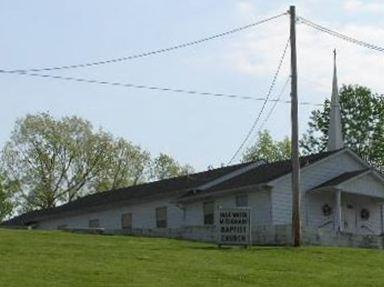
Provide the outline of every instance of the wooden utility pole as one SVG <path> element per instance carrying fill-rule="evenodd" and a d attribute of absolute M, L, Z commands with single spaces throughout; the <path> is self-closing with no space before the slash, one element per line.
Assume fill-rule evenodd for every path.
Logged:
<path fill-rule="evenodd" d="M 296 19 L 295 6 L 290 6 L 289 12 L 290 14 L 290 28 L 291 62 L 291 125 L 292 123 L 291 132 L 291 141 L 292 177 L 292 225 L 293 245 L 298 248 L 301 244 L 302 239 L 301 228 L 300 203 L 301 196 L 300 191 L 300 164 L 299 160 L 298 127 L 298 106 L 297 83 L 297 66 L 296 43 Z"/>

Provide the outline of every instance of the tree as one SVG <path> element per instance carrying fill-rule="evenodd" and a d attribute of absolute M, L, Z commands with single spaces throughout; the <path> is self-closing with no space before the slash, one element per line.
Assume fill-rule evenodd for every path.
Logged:
<path fill-rule="evenodd" d="M 3 150 L 2 159 L 5 168 L 10 180 L 20 182 L 20 188 L 17 199 L 22 202 L 24 210 L 53 207 L 58 203 L 69 202 L 88 192 L 88 184 L 105 166 L 109 158 L 107 152 L 111 144 L 111 136 L 103 131 L 94 131 L 92 126 L 89 122 L 77 117 L 65 117 L 56 121 L 52 116 L 46 113 L 34 115 L 28 115 L 24 118 L 18 120 L 12 133 L 11 138 L 6 144 Z"/>
<path fill-rule="evenodd" d="M 170 156 L 163 154 L 152 161 L 151 156 L 148 152 L 122 138 L 115 139 L 109 134 L 100 129 L 96 130 L 92 127 L 91 123 L 78 117 L 65 117 L 57 120 L 47 113 L 42 113 L 35 115 L 29 115 L 16 121 L 15 127 L 8 142 L 4 146 L 1 156 L 4 173 L 4 183 L 17 183 L 17 192 L 12 193 L 11 202 L 8 198 L 10 194 L 2 191 L 0 173 L 0 197 L 1 209 L 9 211 L 9 203 L 18 202 L 18 211 L 27 211 L 35 209 L 48 208 L 75 200 L 81 196 L 96 192 L 105 191 L 133 185 L 145 182 L 151 179 L 162 179 L 187 173 L 192 169 L 188 165 L 182 166 Z"/>
<path fill-rule="evenodd" d="M 162 153 L 160 153 L 160 155 L 153 160 L 151 170 L 151 179 L 156 180 L 160 180 L 173 177 L 189 174 L 189 173 L 193 172 L 193 168 L 191 166 L 187 165 L 182 165 L 175 160 L 170 156 L 166 154 Z"/>
<path fill-rule="evenodd" d="M 251 161 L 264 160 L 270 162 L 288 159 L 291 157 L 291 143 L 288 137 L 285 138 L 281 141 L 274 141 L 268 129 L 263 131 L 259 132 L 258 137 L 255 144 L 247 149 L 243 155 L 242 162 L 247 162 Z"/>
<path fill-rule="evenodd" d="M 1 222 L 5 219 L 12 214 L 14 208 L 13 195 L 16 191 L 18 188 L 18 183 L 9 181 L 7 176 L 6 176 L 4 172 L 1 172 L 0 175 L 0 222 Z"/>
<path fill-rule="evenodd" d="M 144 151 L 138 146 L 132 144 L 124 139 L 120 138 L 113 142 L 109 151 L 109 158 L 104 168 L 100 171 L 99 176 L 95 178 L 93 184 L 96 191 L 105 191 L 138 184 L 147 181 L 151 162 L 150 154 L 146 151 Z"/>
<path fill-rule="evenodd" d="M 342 123 L 345 145 L 353 150 L 361 157 L 380 170 L 384 170 L 384 98 L 373 93 L 369 88 L 357 85 L 343 85 L 339 92 L 342 117 Z M 326 150 L 328 138 L 329 117 L 330 107 L 330 100 L 325 100 L 323 108 L 312 111 L 309 123 L 309 128 L 306 134 L 304 134 L 300 144 L 303 153 L 307 154 Z"/>

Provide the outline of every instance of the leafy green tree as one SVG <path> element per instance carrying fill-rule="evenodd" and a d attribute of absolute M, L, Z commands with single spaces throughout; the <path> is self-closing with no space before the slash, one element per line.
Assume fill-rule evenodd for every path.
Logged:
<path fill-rule="evenodd" d="M 105 191 L 138 184 L 147 181 L 151 163 L 150 154 L 146 151 L 142 150 L 139 146 L 136 146 L 122 138 L 119 138 L 111 144 L 108 154 L 109 158 L 103 169 L 101 169 L 99 175 L 94 180 L 93 184 L 96 191 Z"/>
<path fill-rule="evenodd" d="M 110 190 L 142 183 L 152 179 L 162 179 L 185 174 L 191 171 L 190 165 L 182 166 L 170 156 L 163 154 L 153 160 L 148 152 L 133 144 L 121 138 L 115 139 L 108 133 L 93 128 L 90 122 L 74 116 L 55 119 L 47 112 L 34 115 L 29 115 L 16 121 L 10 140 L 6 143 L 2 151 L 1 158 L 5 177 L 4 182 L 18 182 L 17 191 L 11 197 L 17 203 L 18 211 L 26 211 L 36 209 L 53 207 L 60 204 L 72 201 L 81 196 L 96 192 Z M 6 215 L 10 207 L 9 193 L 2 189 L 0 176 L 0 196 L 1 208 Z"/>
<path fill-rule="evenodd" d="M 25 210 L 52 207 L 59 203 L 72 201 L 78 197 L 89 192 L 88 183 L 98 175 L 108 162 L 109 157 L 107 156 L 112 140 L 110 135 L 102 131 L 94 131 L 92 126 L 89 122 L 77 117 L 65 117 L 56 121 L 52 116 L 46 113 L 34 115 L 29 115 L 17 121 L 10 139 L 3 148 L 2 159 L 5 170 L 10 180 L 20 182 L 20 187 L 18 198 Z"/>
<path fill-rule="evenodd" d="M 17 191 L 18 187 L 18 183 L 16 182 L 9 181 L 7 176 L 6 176 L 4 172 L 1 172 L 0 175 L 0 222 L 7 218 L 7 217 L 11 215 L 14 209 L 14 193 Z"/>
<path fill-rule="evenodd" d="M 282 160 L 289 159 L 291 155 L 291 142 L 288 137 L 287 137 L 280 141 L 273 140 L 272 136 L 268 130 L 263 131 L 259 132 L 258 137 L 255 144 L 247 149 L 244 153 L 242 158 L 242 162 L 246 162 L 260 160 L 265 160 L 269 162 L 277 161 Z"/>
<path fill-rule="evenodd" d="M 342 117 L 342 122 L 345 145 L 350 148 L 371 164 L 381 170 L 384 170 L 384 97 L 373 93 L 369 88 L 357 85 L 343 85 L 339 92 Z M 304 134 L 300 143 L 302 151 L 305 154 L 317 152 L 326 150 L 328 135 L 330 104 L 330 100 L 325 100 L 323 108 L 312 111 L 309 123 L 309 128 L 306 134 Z"/>
<path fill-rule="evenodd" d="M 189 165 L 182 165 L 170 156 L 161 152 L 160 155 L 153 160 L 151 170 L 151 179 L 155 180 L 159 180 L 188 174 L 193 172 L 193 168 Z"/>

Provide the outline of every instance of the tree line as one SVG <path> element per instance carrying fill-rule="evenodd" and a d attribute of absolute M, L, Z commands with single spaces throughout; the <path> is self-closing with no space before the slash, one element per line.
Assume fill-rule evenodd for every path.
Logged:
<path fill-rule="evenodd" d="M 171 156 L 163 153 L 154 157 L 147 151 L 122 138 L 116 138 L 102 129 L 95 130 L 90 122 L 75 116 L 56 119 L 46 112 L 34 115 L 28 115 L 16 121 L 10 138 L 5 145 L 1 153 L 0 180 L 0 220 L 8 215 L 31 210 L 52 207 L 69 202 L 88 194 L 121 188 L 146 182 L 184 175 L 193 172 L 193 168 L 188 164 L 182 165 Z M 368 88 L 357 85 L 343 85 L 339 92 L 342 115 L 343 132 L 345 145 L 380 171 L 384 172 L 384 99 L 382 95 L 375 94 Z M 322 107 L 312 111 L 308 125 L 308 129 L 302 136 L 300 142 L 301 154 L 308 154 L 325 151 L 326 147 L 329 122 L 330 101 L 326 99 Z M 291 143 L 288 137 L 281 140 L 274 140 L 269 131 L 265 130 L 260 132 L 255 143 L 244 152 L 241 162 L 260 160 L 273 161 L 290 159 Z"/>
<path fill-rule="evenodd" d="M 1 153 L 0 190 L 0 219 L 14 211 L 24 212 L 36 209 L 48 208 L 72 201 L 84 195 L 125 187 L 151 181 L 163 179 L 191 173 L 194 169 L 189 165 L 182 165 L 169 155 L 162 153 L 154 157 L 147 151 L 122 138 L 115 138 L 109 133 L 101 129 L 96 130 L 89 121 L 75 116 L 56 119 L 46 112 L 33 115 L 28 115 L 16 121 L 15 126 Z"/>

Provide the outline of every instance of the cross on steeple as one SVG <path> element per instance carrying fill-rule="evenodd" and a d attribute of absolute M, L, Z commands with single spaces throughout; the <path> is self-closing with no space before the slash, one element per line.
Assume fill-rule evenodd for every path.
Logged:
<path fill-rule="evenodd" d="M 328 133 L 328 141 L 327 150 L 330 151 L 340 149 L 344 147 L 341 118 L 341 109 L 339 97 L 337 79 L 336 56 L 336 48 L 333 52 L 334 56 L 334 69 L 333 74 L 332 95 L 331 100 L 330 119 Z"/>

